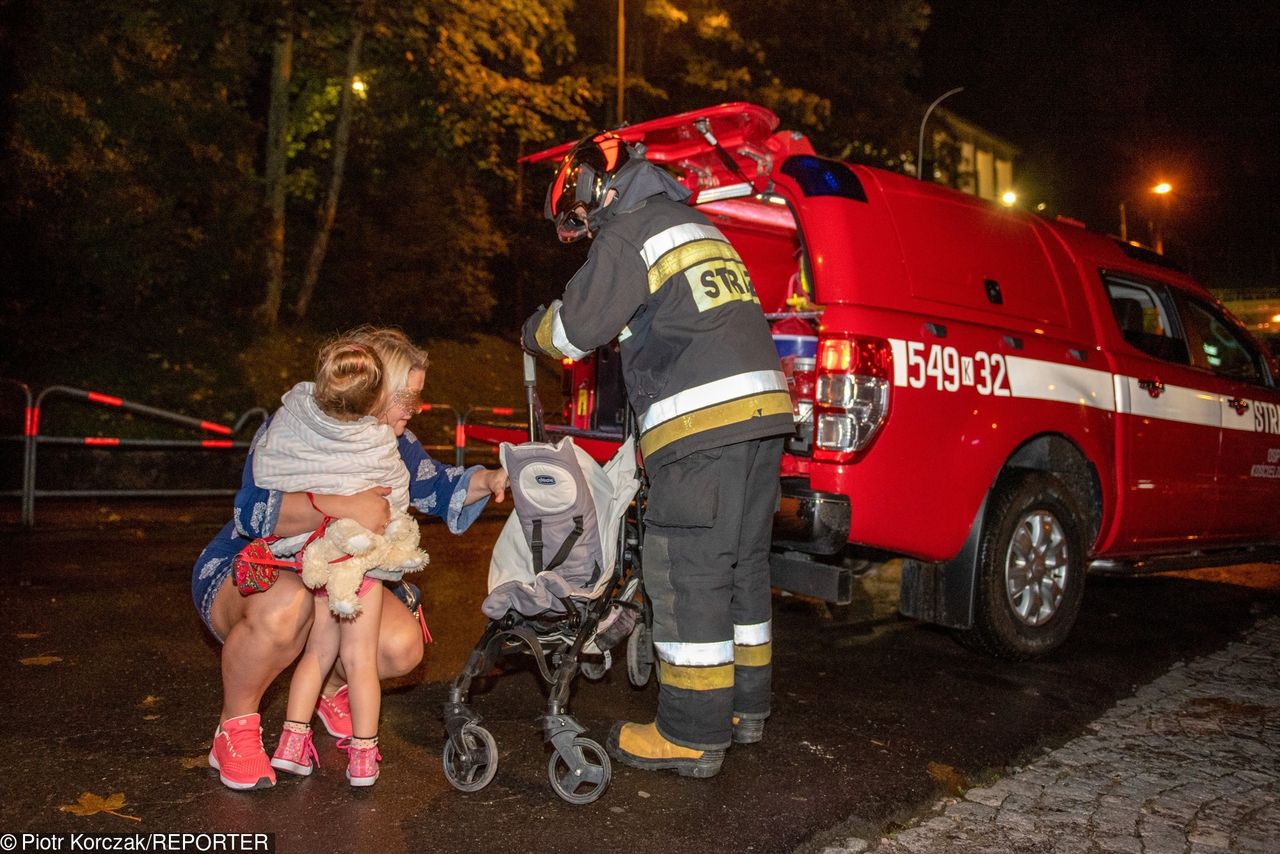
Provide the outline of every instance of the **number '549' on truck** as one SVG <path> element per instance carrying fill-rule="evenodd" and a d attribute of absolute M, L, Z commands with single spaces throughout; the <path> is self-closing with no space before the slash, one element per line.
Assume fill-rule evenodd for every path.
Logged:
<path fill-rule="evenodd" d="M 1078 615 L 1087 573 L 1141 571 L 1277 559 L 1280 549 L 1280 374 L 1275 361 L 1207 290 L 1151 251 L 1090 231 L 1071 221 L 1052 221 L 906 176 L 817 156 L 804 135 L 777 130 L 778 118 L 760 106 L 735 103 L 637 124 L 616 131 L 685 183 L 695 204 L 739 251 L 772 328 L 793 397 L 797 433 L 787 443 L 771 561 L 775 586 L 836 602 L 849 601 L 852 573 L 867 566 L 866 558 L 903 557 L 900 609 L 907 616 L 953 628 L 963 642 L 996 655 L 1021 659 L 1043 654 L 1062 644 Z M 613 453 L 626 405 L 615 347 L 566 366 L 566 432 L 602 459 Z M 567 144 L 529 158 L 558 162 Z M 473 435 L 504 440 L 500 431 L 471 428 Z"/>

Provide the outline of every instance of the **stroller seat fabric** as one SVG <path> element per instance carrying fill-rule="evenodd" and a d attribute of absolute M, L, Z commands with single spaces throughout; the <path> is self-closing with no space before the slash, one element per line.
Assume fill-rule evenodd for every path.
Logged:
<path fill-rule="evenodd" d="M 495 620 L 512 610 L 526 616 L 565 612 L 564 598 L 595 599 L 607 589 L 616 559 L 616 539 L 621 516 L 639 485 L 635 477 L 634 442 L 627 441 L 604 470 L 566 436 L 557 443 L 501 444 L 500 457 L 509 478 L 515 508 L 495 546 L 489 578 L 490 592 L 482 604 L 483 613 Z"/>

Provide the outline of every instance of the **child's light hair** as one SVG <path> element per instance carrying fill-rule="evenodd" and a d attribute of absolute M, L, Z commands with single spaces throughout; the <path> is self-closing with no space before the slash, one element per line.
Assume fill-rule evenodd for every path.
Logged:
<path fill-rule="evenodd" d="M 385 374 L 384 391 L 387 399 L 406 388 L 410 372 L 415 369 L 426 371 L 429 364 L 427 353 L 413 344 L 405 334 L 398 329 L 389 327 L 361 327 L 347 334 L 350 338 L 371 348 L 381 360 Z"/>
<path fill-rule="evenodd" d="M 322 347 L 317 357 L 314 395 L 316 403 L 325 414 L 342 421 L 352 421 L 375 413 L 381 401 L 387 374 L 376 347 L 348 335 L 331 340 Z"/>

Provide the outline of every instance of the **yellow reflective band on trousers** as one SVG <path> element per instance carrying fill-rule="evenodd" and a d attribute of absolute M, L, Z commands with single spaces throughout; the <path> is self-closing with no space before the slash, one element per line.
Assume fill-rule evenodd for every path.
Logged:
<path fill-rule="evenodd" d="M 677 665 L 659 660 L 658 667 L 659 681 L 662 685 L 675 688 L 698 691 L 703 691 L 732 688 L 734 684 L 734 663 L 709 666 L 693 666 Z"/>
<path fill-rule="evenodd" d="M 771 658 L 772 646 L 771 641 L 763 644 L 750 646 L 734 645 L 734 662 L 736 666 L 755 667 L 761 667 L 771 664 Z"/>
<path fill-rule="evenodd" d="M 650 292 L 654 293 L 671 277 L 701 263 L 713 260 L 738 261 L 737 256 L 731 245 L 720 240 L 708 239 L 699 239 L 681 245 L 665 253 L 648 270 L 648 284 Z"/>
<path fill-rule="evenodd" d="M 642 435 L 640 443 L 643 455 L 647 457 L 669 444 L 683 438 L 723 426 L 748 421 L 753 418 L 792 413 L 792 403 L 789 393 L 781 391 L 764 393 L 711 406 L 682 415 L 657 425 Z"/>
<path fill-rule="evenodd" d="M 538 345 L 543 351 L 556 358 L 564 358 L 563 354 L 554 345 L 552 339 L 552 332 L 555 316 L 555 310 L 547 310 L 540 321 L 535 333 L 535 338 Z"/>

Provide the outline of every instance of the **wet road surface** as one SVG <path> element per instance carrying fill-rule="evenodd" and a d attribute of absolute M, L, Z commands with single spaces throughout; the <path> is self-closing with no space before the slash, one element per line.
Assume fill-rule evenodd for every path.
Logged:
<path fill-rule="evenodd" d="M 775 597 L 775 708 L 763 744 L 733 747 L 719 776 L 707 782 L 616 768 L 610 789 L 593 805 L 575 808 L 558 800 L 549 788 L 540 727 L 545 695 L 535 671 L 514 661 L 507 675 L 476 684 L 471 703 L 498 741 L 499 771 L 492 785 L 475 795 L 454 791 L 440 770 L 443 729 L 438 716 L 452 678 L 485 624 L 480 612 L 489 549 L 504 517 L 489 513 L 464 537 L 452 537 L 438 524 L 423 525 L 432 561 L 425 587 L 434 637 L 422 668 L 387 691 L 382 709 L 383 776 L 373 789 L 353 791 L 343 778 L 344 758 L 327 738 L 319 740 L 321 768 L 308 780 L 284 776 L 273 790 L 238 794 L 222 787 L 205 760 L 219 705 L 217 646 L 204 633 L 189 599 L 190 568 L 202 546 L 222 524 L 221 504 L 49 503 L 32 534 L 7 527 L 0 535 L 0 666 L 4 688 L 0 831 L 232 831 L 276 833 L 279 851 L 556 851 L 581 848 L 663 852 L 819 850 L 834 831 L 890 831 L 957 783 L 978 782 L 1037 750 L 1077 735 L 1104 710 L 1182 659 L 1216 650 L 1280 602 L 1277 567 L 1250 567 L 1133 579 L 1090 578 L 1080 622 L 1065 648 L 1044 661 L 1013 665 L 983 658 L 958 647 L 944 632 L 896 617 L 893 570 L 861 578 L 859 599 L 842 610 L 790 597 Z M 579 678 L 570 711 L 602 742 L 614 719 L 651 720 L 657 688 L 633 689 L 619 667 L 598 683 Z M 133 821 L 105 813 L 83 816 L 61 810 L 87 792 L 104 797 L 120 791 Z M 268 750 L 279 732 L 287 683 L 281 679 L 262 709 Z"/>

